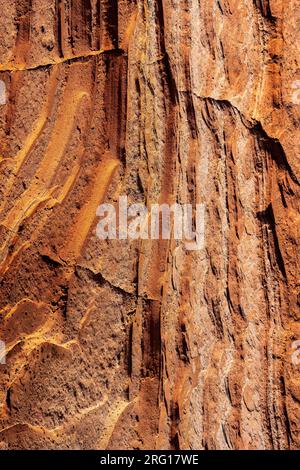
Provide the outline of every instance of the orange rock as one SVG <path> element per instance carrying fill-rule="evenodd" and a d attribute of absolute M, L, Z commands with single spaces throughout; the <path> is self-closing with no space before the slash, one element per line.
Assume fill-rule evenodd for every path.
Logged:
<path fill-rule="evenodd" d="M 299 248 L 300 54 L 297 40 L 300 15 L 297 0 L 238 0 L 176 2 L 158 0 L 150 2 L 120 1 L 52 1 L 24 2 L 17 0 L 1 4 L 0 35 L 0 77 L 6 94 L 0 105 L 0 340 L 6 343 L 5 363 L 0 363 L 0 449 L 300 449 L 299 410 L 300 367 L 295 360 L 295 342 L 299 341 Z M 205 248 L 188 252 L 181 240 L 100 240 L 96 237 L 97 207 L 102 202 L 113 203 L 126 194 L 129 204 L 205 204 Z"/>

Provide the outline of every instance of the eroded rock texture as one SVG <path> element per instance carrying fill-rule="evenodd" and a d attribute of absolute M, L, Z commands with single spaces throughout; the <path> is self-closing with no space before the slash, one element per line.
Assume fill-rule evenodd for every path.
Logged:
<path fill-rule="evenodd" d="M 6 84 L 7 102 L 0 108 L 1 236 L 1 311 L 0 338 L 7 343 L 7 363 L 0 365 L 1 447 L 13 449 L 277 449 L 300 448 L 299 406 L 300 400 L 300 366 L 291 362 L 292 341 L 300 339 L 299 312 L 299 168 L 300 62 L 298 43 L 300 16 L 298 0 L 1 0 L 0 79 Z M 187 252 L 183 244 L 175 241 L 101 241 L 95 236 L 97 206 L 102 202 L 116 201 L 119 195 L 128 195 L 129 203 L 204 203 L 206 208 L 205 249 Z"/>

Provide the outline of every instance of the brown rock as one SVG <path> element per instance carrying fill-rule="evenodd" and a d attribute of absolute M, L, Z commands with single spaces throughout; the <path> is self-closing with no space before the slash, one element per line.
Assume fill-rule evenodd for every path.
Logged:
<path fill-rule="evenodd" d="M 0 339 L 6 343 L 6 364 L 0 364 L 1 386 L 0 448 L 7 449 L 300 449 L 300 366 L 296 350 L 299 339 L 299 245 L 300 57 L 298 39 L 300 12 L 296 0 L 237 0 L 174 2 L 166 0 L 147 2 L 127 0 L 31 0 L 1 1 L 0 46 L 1 113 L 0 118 L 0 289 Z M 184 242 L 172 240 L 101 240 L 96 237 L 96 210 L 100 203 L 113 203 L 126 194 L 129 204 L 194 203 L 205 204 L 205 247 L 200 251 L 188 251 Z"/>

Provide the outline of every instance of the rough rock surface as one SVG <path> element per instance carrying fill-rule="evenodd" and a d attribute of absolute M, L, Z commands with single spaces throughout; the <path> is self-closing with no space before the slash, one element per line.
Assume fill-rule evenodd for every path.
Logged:
<path fill-rule="evenodd" d="M 300 449 L 300 365 L 291 363 L 292 342 L 300 339 L 299 296 L 300 60 L 299 44 L 300 10 L 298 0 L 0 0 L 0 78 L 6 85 L 7 103 L 0 106 L 0 245 L 1 297 L 0 338 L 7 344 L 6 364 L 0 364 L 0 447 L 12 449 Z M 130 203 L 196 202 L 205 204 L 205 248 L 200 251 L 186 251 L 183 244 L 174 240 L 132 241 L 122 240 L 102 241 L 95 237 L 97 206 L 102 202 L 116 201 L 119 195 L 128 195 Z"/>

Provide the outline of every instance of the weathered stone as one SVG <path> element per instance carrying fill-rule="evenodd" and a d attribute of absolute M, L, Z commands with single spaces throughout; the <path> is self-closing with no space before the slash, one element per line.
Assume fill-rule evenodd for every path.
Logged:
<path fill-rule="evenodd" d="M 300 54 L 298 46 L 300 12 L 297 0 L 147 0 L 31 0 L 1 1 L 0 79 L 5 83 L 0 116 L 0 251 L 1 297 L 0 338 L 7 346 L 6 364 L 0 364 L 1 386 L 0 448 L 18 449 L 300 449 L 299 406 L 300 363 L 293 359 L 294 342 L 300 340 L 299 315 L 299 248 Z M 201 203 L 205 205 L 205 248 L 189 252 L 181 242 L 162 240 L 99 240 L 96 236 L 96 209 L 101 202 L 113 202 L 125 194 L 130 203 Z"/>

